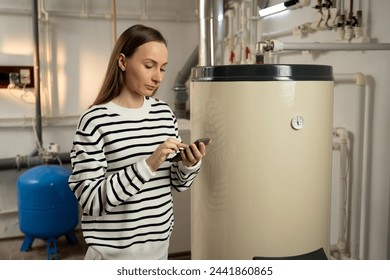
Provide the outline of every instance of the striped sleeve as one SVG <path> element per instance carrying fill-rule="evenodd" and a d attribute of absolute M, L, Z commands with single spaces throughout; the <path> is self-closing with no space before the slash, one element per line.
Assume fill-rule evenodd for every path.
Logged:
<path fill-rule="evenodd" d="M 99 119 L 106 117 L 104 110 L 106 108 L 97 108 L 97 109 L 89 111 L 81 118 L 75 135 L 71 152 L 71 157 L 72 173 L 69 179 L 69 185 L 79 202 L 85 214 L 92 216 L 101 216 L 110 212 L 113 208 L 127 200 L 141 190 L 144 183 L 150 179 L 153 175 L 148 170 L 145 160 L 140 161 L 109 175 L 106 175 L 107 167 L 107 159 L 104 150 L 102 136 L 99 129 Z"/>
<path fill-rule="evenodd" d="M 171 180 L 172 186 L 178 191 L 184 191 L 188 189 L 192 184 L 200 170 L 201 162 L 201 161 L 195 165 L 191 167 L 187 167 L 180 162 L 176 163 L 172 165 Z"/>
<path fill-rule="evenodd" d="M 171 167 L 171 183 L 172 187 L 178 191 L 184 191 L 188 189 L 192 184 L 200 170 L 201 162 L 199 162 L 195 165 L 191 167 L 187 167 L 180 161 L 178 162 L 174 162 Z M 172 114 L 174 120 L 175 130 L 177 134 L 177 139 L 181 139 L 179 135 L 178 123 L 176 117 Z"/>

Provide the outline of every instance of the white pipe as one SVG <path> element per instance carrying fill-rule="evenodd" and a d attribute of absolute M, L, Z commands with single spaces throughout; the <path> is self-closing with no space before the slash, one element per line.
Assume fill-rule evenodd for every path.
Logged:
<path fill-rule="evenodd" d="M 306 22 L 295 27 L 271 32 L 266 32 L 261 35 L 261 37 L 265 40 L 269 40 L 289 36 L 301 37 L 309 33 L 312 33 L 317 31 L 318 30 L 312 28 L 313 23 L 309 22 Z"/>
<path fill-rule="evenodd" d="M 51 36 L 49 22 L 50 17 L 48 12 L 45 7 L 45 0 L 40 0 L 41 13 L 44 15 L 44 20 L 45 36 L 46 36 L 44 40 L 46 49 L 44 55 L 45 59 L 46 83 L 46 89 L 47 91 L 43 99 L 44 101 L 43 107 L 44 107 L 47 116 L 51 116 L 53 113 L 53 98 L 52 100 L 53 93 L 53 89 L 52 64 L 52 48 L 51 41 L 52 43 Z"/>
<path fill-rule="evenodd" d="M 78 115 L 66 115 L 62 116 L 42 116 L 42 127 L 75 127 L 80 116 Z M 17 117 L 13 118 L 0 118 L 0 128 L 8 128 L 23 127 L 21 128 L 31 127 L 31 123 L 35 119 L 31 117 Z"/>
<path fill-rule="evenodd" d="M 273 38 L 275 38 L 287 36 L 293 35 L 293 28 L 288 29 L 282 30 L 272 32 L 264 33 L 261 36 L 261 38 L 263 38 L 267 40 L 269 40 Z"/>
<path fill-rule="evenodd" d="M 250 25 L 250 47 L 253 64 L 255 61 L 256 46 L 257 38 L 257 21 L 255 20 L 256 16 L 257 18 L 258 12 L 257 0 L 252 0 L 251 10 Z"/>
<path fill-rule="evenodd" d="M 345 15 L 345 11 L 344 0 L 339 0 L 340 14 L 341 15 Z"/>
<path fill-rule="evenodd" d="M 240 8 L 241 4 L 238 2 L 234 2 L 233 5 L 234 11 L 235 11 L 233 19 L 234 21 L 234 58 L 232 63 L 235 64 L 239 64 L 241 60 L 241 53 L 240 42 L 241 32 L 240 28 L 241 18 L 241 12 L 242 12 Z"/>
<path fill-rule="evenodd" d="M 49 19 L 49 15 L 45 8 L 45 3 L 44 3 L 45 1 L 44 0 L 40 0 L 41 13 L 45 16 L 45 21 L 48 21 Z"/>
<path fill-rule="evenodd" d="M 364 145 L 363 146 L 364 132 L 364 116 L 365 100 L 364 87 L 358 85 L 357 100 L 357 107 L 355 119 L 355 132 L 353 154 L 354 162 L 357 163 L 354 169 L 352 179 L 352 183 L 356 188 L 354 192 L 352 192 L 352 201 L 355 210 L 361 209 L 363 207 L 362 202 L 362 174 L 363 170 L 362 165 L 363 157 L 363 153 L 362 153 Z M 353 211 L 351 217 L 351 259 L 359 259 L 359 248 L 361 247 L 360 240 L 360 231 L 362 223 L 361 220 L 361 215 L 362 211 Z"/>
<path fill-rule="evenodd" d="M 357 94 L 355 126 L 355 133 L 353 149 L 352 180 L 351 208 L 350 227 L 350 238 L 349 243 L 351 255 L 351 259 L 365 258 L 366 254 L 366 232 L 368 223 L 366 213 L 368 208 L 367 193 L 368 189 L 367 182 L 367 163 L 366 165 L 368 147 L 367 138 L 367 128 L 369 124 L 369 116 L 366 98 L 368 101 L 368 96 L 366 93 L 367 80 L 365 75 L 361 73 L 353 73 L 355 74 L 334 75 L 335 81 L 346 81 L 344 80 L 354 81 L 357 87 Z"/>
<path fill-rule="evenodd" d="M 240 36 L 241 40 L 240 44 L 241 52 L 241 64 L 245 64 L 249 62 L 250 61 L 250 57 L 249 56 L 247 60 L 247 54 L 246 52 L 249 47 L 249 39 L 250 39 L 248 23 L 250 15 L 248 12 L 251 4 L 248 0 L 245 0 L 241 2 L 241 6 L 240 8 L 241 12 L 240 25 Z"/>
<path fill-rule="evenodd" d="M 233 51 L 234 53 L 234 39 L 233 22 L 234 12 L 232 9 L 228 9 L 225 13 L 225 17 L 227 17 L 228 24 L 227 27 L 228 29 L 226 33 L 228 34 L 225 38 L 224 40 L 225 48 L 227 48 L 228 52 L 226 56 L 224 56 L 224 62 L 225 64 L 229 64 L 232 62 L 230 61 L 232 54 Z"/>
<path fill-rule="evenodd" d="M 360 254 L 359 256 L 361 260 L 368 259 L 368 250 L 367 246 L 368 240 L 368 233 L 367 233 L 369 226 L 368 220 L 369 220 L 368 214 L 369 208 L 369 183 L 370 185 L 368 173 L 369 164 L 368 162 L 371 156 L 369 153 L 371 144 L 370 131 L 371 102 L 371 95 L 366 92 L 366 84 L 362 85 L 358 85 L 361 95 L 364 95 L 365 100 L 364 105 L 365 103 L 364 113 L 365 111 L 364 120 L 364 128 L 363 149 L 362 154 L 363 152 L 362 172 L 361 177 L 362 186 L 361 209 L 360 244 Z"/>
<path fill-rule="evenodd" d="M 233 5 L 234 10 L 235 14 L 234 19 L 234 29 L 236 34 L 240 31 L 240 27 L 241 13 L 240 6 L 242 5 L 238 2 L 234 2 Z"/>
<path fill-rule="evenodd" d="M 334 50 L 332 51 L 339 50 L 337 51 L 343 50 L 348 51 L 357 50 L 355 51 L 362 50 L 360 51 L 367 50 L 390 50 L 390 43 L 358 43 L 354 44 L 348 43 L 306 43 L 284 42 L 276 41 L 272 41 L 274 46 L 273 51 L 321 51 Z"/>
<path fill-rule="evenodd" d="M 228 33 L 228 38 L 232 40 L 234 36 L 233 19 L 234 15 L 234 11 L 232 9 L 228 9 L 225 13 L 225 15 L 228 19 L 228 30 L 227 35 Z"/>
<path fill-rule="evenodd" d="M 388 215 L 387 232 L 387 260 L 389 260 L 390 258 L 390 214 Z M 388 177 L 388 189 L 390 190 L 390 174 Z M 388 206 L 388 213 L 390 213 L 390 203 Z M 390 191 L 389 193 L 389 200 L 387 201 L 390 201 Z"/>

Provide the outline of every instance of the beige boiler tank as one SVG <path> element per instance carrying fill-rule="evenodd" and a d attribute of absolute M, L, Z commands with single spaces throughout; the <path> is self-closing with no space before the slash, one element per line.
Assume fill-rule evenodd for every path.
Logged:
<path fill-rule="evenodd" d="M 326 259 L 329 252 L 332 133 L 333 83 L 332 67 L 324 65 L 231 65 L 196 67 L 192 69 L 190 96 L 191 114 L 191 140 L 204 137 L 212 138 L 212 142 L 207 149 L 207 155 L 203 160 L 201 170 L 191 190 L 191 247 L 192 259 L 296 259 L 303 258 Z"/>

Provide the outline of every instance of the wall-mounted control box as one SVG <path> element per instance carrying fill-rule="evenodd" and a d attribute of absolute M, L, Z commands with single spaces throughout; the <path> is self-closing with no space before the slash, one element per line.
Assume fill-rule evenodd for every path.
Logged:
<path fill-rule="evenodd" d="M 11 84 L 22 87 L 33 88 L 34 86 L 34 70 L 33 66 L 0 66 L 0 88 L 6 88 Z"/>

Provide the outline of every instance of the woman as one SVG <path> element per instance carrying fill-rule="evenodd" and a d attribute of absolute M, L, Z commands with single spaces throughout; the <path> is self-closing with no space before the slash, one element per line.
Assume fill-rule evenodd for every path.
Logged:
<path fill-rule="evenodd" d="M 174 222 L 171 188 L 181 191 L 188 189 L 199 172 L 202 157 L 207 153 L 204 143 L 197 145 L 187 145 L 182 143 L 178 131 L 177 121 L 170 107 L 164 102 L 153 97 L 163 79 L 168 57 L 167 44 L 163 36 L 157 30 L 141 25 L 135 25 L 124 31 L 117 41 L 112 52 L 103 84 L 94 103 L 80 118 L 71 152 L 72 173 L 69 179 L 69 184 L 83 209 L 82 224 L 83 234 L 88 247 L 85 259 L 167 259 L 169 241 Z M 182 161 L 172 163 L 168 160 L 181 150 Z"/>

